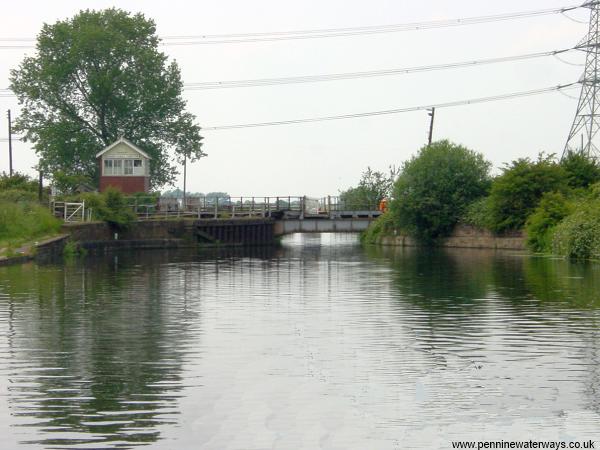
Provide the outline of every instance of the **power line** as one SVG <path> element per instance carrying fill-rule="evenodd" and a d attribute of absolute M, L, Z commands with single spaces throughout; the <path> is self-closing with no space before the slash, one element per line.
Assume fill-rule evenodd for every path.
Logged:
<path fill-rule="evenodd" d="M 421 111 L 433 108 L 446 108 L 467 105 L 485 103 L 515 98 L 532 96 L 546 93 L 560 91 L 579 83 L 572 83 L 568 84 L 534 90 L 524 91 L 507 94 L 456 101 L 451 102 L 395 109 L 374 111 L 369 112 L 330 116 L 266 122 L 227 125 L 208 127 L 203 127 L 203 131 L 216 131 L 233 129 L 263 127 L 270 126 L 299 124 L 306 123 L 347 119 L 395 114 L 410 112 Z"/>
<path fill-rule="evenodd" d="M 558 58 L 558 55 L 579 49 L 577 47 L 567 49 L 533 53 L 510 56 L 431 65 L 402 68 L 355 72 L 287 77 L 224 81 L 184 83 L 184 90 L 188 91 L 214 89 L 252 87 L 330 81 L 367 78 L 374 77 L 389 76 L 424 72 L 487 65 L 507 62 L 528 60 L 550 56 L 556 56 L 562 63 L 573 64 Z M 8 89 L 0 89 L 0 97 L 12 97 L 16 96 Z"/>
<path fill-rule="evenodd" d="M 486 103 L 516 98 L 534 96 L 554 92 L 561 92 L 580 83 L 579 82 L 533 90 L 523 91 L 506 94 L 442 103 L 394 109 L 340 115 L 278 121 L 215 126 L 202 128 L 203 131 L 216 131 L 232 129 L 264 127 L 269 126 L 298 124 L 307 123 L 348 119 L 395 114 L 420 111 L 436 108 L 436 109 Z M 0 138 L 2 142 L 8 141 L 8 138 Z M 23 138 L 16 138 L 20 140 Z"/>
<path fill-rule="evenodd" d="M 369 71 L 316 75 L 299 76 L 276 78 L 269 78 L 242 80 L 209 82 L 187 83 L 183 85 L 186 90 L 199 90 L 229 88 L 264 86 L 287 84 L 343 80 L 387 76 L 415 73 L 494 64 L 506 62 L 527 60 L 551 56 L 555 56 L 559 54 L 568 52 L 574 49 L 567 49 L 510 56 L 466 61 L 450 63 L 392 69 L 388 69 Z"/>
<path fill-rule="evenodd" d="M 246 33 L 228 34 L 167 36 L 163 39 L 171 41 L 165 45 L 222 44 L 229 43 L 254 42 L 299 39 L 307 39 L 350 36 L 410 31 L 417 31 L 441 28 L 472 25 L 557 14 L 563 14 L 569 11 L 580 9 L 580 4 L 566 7 L 490 15 L 451 19 L 373 26 L 303 30 L 260 33 Z"/>
<path fill-rule="evenodd" d="M 574 5 L 559 8 L 545 9 L 469 17 L 463 18 L 416 22 L 371 26 L 283 31 L 246 33 L 214 34 L 163 36 L 164 41 L 160 45 L 169 46 L 177 46 L 257 42 L 338 37 L 426 30 L 488 23 L 566 13 L 584 7 L 580 5 Z M 8 37 L 0 38 L 0 42 L 10 42 L 10 44 L 0 45 L 0 49 L 25 49 L 35 47 L 30 44 L 17 44 L 21 42 L 33 42 L 32 38 L 21 38 Z"/>

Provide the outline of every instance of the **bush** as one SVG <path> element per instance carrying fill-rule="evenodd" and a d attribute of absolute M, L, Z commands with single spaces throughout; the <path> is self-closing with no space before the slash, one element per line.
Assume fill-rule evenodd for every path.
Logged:
<path fill-rule="evenodd" d="M 563 220 L 555 229 L 553 239 L 553 249 L 555 253 L 575 259 L 600 259 L 600 201 L 589 202 L 583 202 L 577 205 L 574 212 Z"/>
<path fill-rule="evenodd" d="M 382 215 L 369 225 L 368 229 L 361 234 L 361 242 L 368 244 L 373 244 L 377 243 L 377 239 L 382 236 L 390 234 L 395 227 L 394 224 L 394 220 L 392 214 L 388 212 Z"/>
<path fill-rule="evenodd" d="M 572 205 L 562 193 L 546 193 L 543 197 L 535 211 L 528 219 L 526 223 L 527 244 L 531 250 L 538 252 L 552 252 L 552 241 L 554 229 L 560 222 L 572 212 Z"/>
<path fill-rule="evenodd" d="M 446 141 L 441 141 L 422 148 L 418 155 L 405 163 L 394 189 L 394 197 L 390 206 L 391 212 L 397 224 L 419 239 L 426 242 L 450 234 L 457 223 L 464 216 L 467 206 L 487 194 L 490 184 L 490 163 L 485 160 L 482 155 L 466 148 Z"/>
<path fill-rule="evenodd" d="M 37 202 L 39 199 L 39 182 L 26 175 L 17 172 L 11 177 L 5 173 L 0 174 L 0 201 L 13 202 Z M 48 200 L 49 190 L 50 189 L 46 188 L 43 191 L 44 200 Z"/>
<path fill-rule="evenodd" d="M 123 193 L 117 189 L 110 187 L 103 193 L 85 193 L 61 197 L 62 201 L 85 202 L 85 207 L 87 211 L 91 211 L 91 220 L 104 221 L 116 227 L 124 228 L 128 226 L 132 221 L 136 220 L 136 216 Z"/>
<path fill-rule="evenodd" d="M 24 174 L 17 172 L 13 173 L 12 177 L 7 174 L 3 172 L 0 176 L 0 192 L 8 190 L 15 190 L 32 192 L 37 193 L 38 191 L 38 181 L 32 179 L 28 176 Z"/>
<path fill-rule="evenodd" d="M 544 194 L 548 192 L 565 192 L 568 188 L 568 175 L 564 168 L 555 162 L 553 156 L 540 155 L 536 162 L 526 158 L 517 160 L 505 168 L 502 174 L 493 181 L 490 197 L 490 204 L 492 219 L 492 230 L 496 232 L 522 229 L 527 219 L 537 207 Z"/>
<path fill-rule="evenodd" d="M 112 225 L 121 228 L 125 228 L 137 218 L 131 208 L 128 204 L 122 192 L 116 189 L 108 188 L 102 195 L 104 204 L 100 206 L 99 211 L 100 218 Z"/>
<path fill-rule="evenodd" d="M 0 190 L 0 202 L 22 203 L 23 202 L 34 202 L 38 201 L 38 193 L 30 191 L 17 189 L 9 189 L 5 190 Z"/>
<path fill-rule="evenodd" d="M 477 200 L 467 207 L 466 211 L 462 219 L 463 223 L 483 229 L 491 229 L 493 226 L 491 204 L 489 197 L 484 197 Z"/>
<path fill-rule="evenodd" d="M 575 189 L 580 188 L 587 188 L 591 185 L 600 181 L 600 166 L 596 160 L 589 158 L 584 155 L 577 153 L 569 152 L 566 156 L 560 163 L 567 173 L 568 183 L 570 187 Z"/>

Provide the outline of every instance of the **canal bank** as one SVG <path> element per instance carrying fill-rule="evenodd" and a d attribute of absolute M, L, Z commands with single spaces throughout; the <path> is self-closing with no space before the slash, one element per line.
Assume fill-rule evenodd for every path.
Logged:
<path fill-rule="evenodd" d="M 105 222 L 77 223 L 65 223 L 61 228 L 59 235 L 46 239 L 25 244 L 10 255 L 0 257 L 0 265 L 18 264 L 30 261 L 43 262 L 63 255 L 65 246 L 71 242 L 75 249 L 98 251 L 113 249 L 162 249 L 259 246 L 276 245 L 279 240 L 275 233 L 275 221 L 267 219 L 191 220 L 187 219 L 175 220 L 136 221 L 125 227 L 116 227 Z"/>
<path fill-rule="evenodd" d="M 490 231 L 466 225 L 458 225 L 450 236 L 439 240 L 435 245 L 439 247 L 454 248 L 491 249 L 514 250 L 527 250 L 526 242 L 526 238 L 523 232 L 517 231 L 500 235 L 496 235 Z M 376 244 L 384 246 L 411 247 L 416 247 L 420 246 L 419 242 L 411 236 L 400 234 L 379 236 L 376 240 Z"/>

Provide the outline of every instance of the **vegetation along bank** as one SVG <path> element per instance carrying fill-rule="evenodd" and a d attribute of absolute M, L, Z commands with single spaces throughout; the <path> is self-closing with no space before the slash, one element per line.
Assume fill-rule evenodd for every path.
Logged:
<path fill-rule="evenodd" d="M 536 253 L 549 253 L 577 259 L 600 259 L 600 166 L 597 161 L 575 153 L 567 154 L 561 161 L 553 155 L 540 154 L 536 159 L 522 158 L 505 165 L 497 176 L 492 176 L 491 165 L 480 153 L 447 141 L 439 141 L 421 149 L 416 156 L 404 163 L 386 195 L 390 195 L 389 209 L 362 236 L 364 243 L 394 243 L 398 236 L 407 237 L 401 242 L 417 245 L 446 245 L 465 227 L 481 230 L 477 238 L 488 235 L 496 243 L 491 247 L 504 248 L 504 244 L 523 236 L 527 248 Z"/>

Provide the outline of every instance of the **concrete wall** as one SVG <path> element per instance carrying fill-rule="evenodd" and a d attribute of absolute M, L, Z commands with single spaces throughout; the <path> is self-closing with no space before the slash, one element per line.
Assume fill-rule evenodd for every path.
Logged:
<path fill-rule="evenodd" d="M 87 248 L 114 247 L 161 248 L 217 244 L 222 245 L 267 245 L 275 242 L 275 237 L 273 233 L 273 222 L 269 219 L 247 220 L 197 220 L 184 219 L 176 220 L 141 221 L 133 223 L 124 230 L 118 230 L 105 223 L 64 224 L 61 231 L 70 235 L 71 239 Z"/>
<path fill-rule="evenodd" d="M 438 245 L 442 247 L 457 248 L 501 249 L 512 250 L 527 250 L 525 239 L 523 232 L 515 232 L 503 235 L 494 235 L 491 231 L 476 228 L 471 226 L 459 225 L 455 229 L 451 236 L 443 240 Z M 408 236 L 397 235 L 381 237 L 378 243 L 385 246 L 400 246 L 411 247 L 420 245 L 414 239 Z"/>
<path fill-rule="evenodd" d="M 281 236 L 286 234 L 290 234 L 298 232 L 309 233 L 346 232 L 361 232 L 366 230 L 373 219 L 364 218 L 366 219 L 312 219 L 296 220 L 292 219 L 286 220 L 276 221 L 274 227 L 274 232 L 276 236 Z"/>
<path fill-rule="evenodd" d="M 60 236 L 48 239 L 28 245 L 20 249 L 23 253 L 8 257 L 0 256 L 0 266 L 8 265 L 19 264 L 35 260 L 36 262 L 41 263 L 54 260 L 58 257 L 61 257 L 69 236 L 65 234 Z"/>

